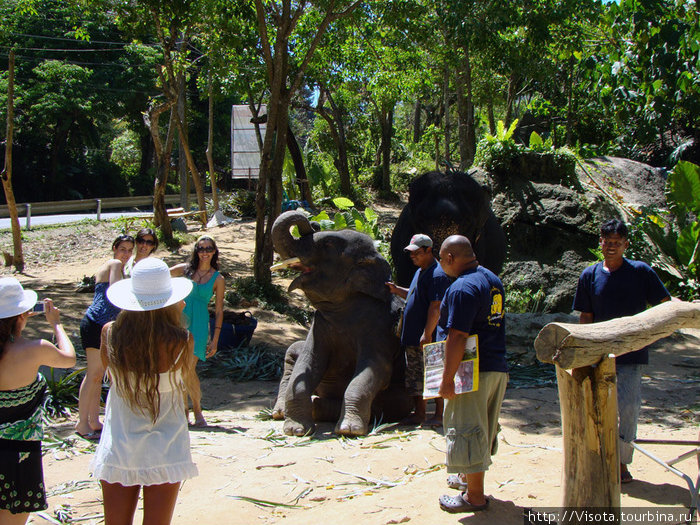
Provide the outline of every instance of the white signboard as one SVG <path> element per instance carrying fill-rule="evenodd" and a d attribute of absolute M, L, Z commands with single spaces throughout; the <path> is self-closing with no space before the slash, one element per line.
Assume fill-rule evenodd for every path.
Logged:
<path fill-rule="evenodd" d="M 249 105 L 233 105 L 231 116 L 231 147 L 232 179 L 257 179 L 259 174 L 260 158 L 260 150 L 257 135 L 256 125 L 251 122 L 252 114 Z M 266 124 L 258 124 L 260 131 L 260 137 L 264 139 Z M 259 112 L 261 116 L 266 114 L 266 106 L 262 105 Z"/>

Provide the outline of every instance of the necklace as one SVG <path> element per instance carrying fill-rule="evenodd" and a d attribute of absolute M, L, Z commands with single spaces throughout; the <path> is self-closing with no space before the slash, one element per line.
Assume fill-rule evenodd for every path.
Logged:
<path fill-rule="evenodd" d="M 196 271 L 194 275 L 194 279 L 198 284 L 202 284 L 203 281 L 205 277 L 207 277 L 210 273 L 212 269 L 213 268 L 209 268 L 206 272 L 202 273 L 201 274 L 199 270 Z"/>

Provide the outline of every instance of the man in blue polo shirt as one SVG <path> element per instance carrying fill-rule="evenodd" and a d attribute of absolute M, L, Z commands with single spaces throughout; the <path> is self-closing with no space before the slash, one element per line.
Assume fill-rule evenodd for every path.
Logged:
<path fill-rule="evenodd" d="M 622 256 L 629 245 L 627 226 L 616 218 L 602 224 L 600 231 L 600 244 L 605 260 L 586 268 L 580 276 L 573 305 L 574 310 L 580 312 L 580 323 L 602 322 L 615 318 L 634 315 L 644 311 L 648 304 L 655 305 L 670 299 L 670 295 L 652 268 L 643 262 L 626 259 Z M 630 483 L 634 479 L 627 468 L 632 461 L 633 448 L 629 443 L 636 438 L 637 422 L 641 406 L 641 381 L 642 365 L 648 364 L 648 348 L 643 349 L 616 357 L 617 392 L 619 423 L 619 446 L 621 483 Z"/>
<path fill-rule="evenodd" d="M 447 447 L 447 458 L 448 484 L 453 488 L 467 489 L 456 496 L 444 495 L 439 498 L 440 508 L 448 512 L 471 512 L 486 509 L 489 501 L 484 494 L 484 482 L 485 474 L 497 449 L 498 419 L 508 380 L 505 343 L 504 288 L 499 278 L 489 270 L 479 265 L 469 240 L 462 235 L 452 235 L 444 241 L 440 250 L 440 264 L 447 275 L 456 279 L 448 289 L 441 304 L 437 340 L 445 340 L 445 364 L 439 393 L 445 399 L 444 424 Z M 467 337 L 477 335 L 479 360 L 479 385 L 477 391 L 456 395 L 454 377 L 463 356 Z"/>
<path fill-rule="evenodd" d="M 426 403 L 422 396 L 423 392 L 423 345 L 433 342 L 439 314 L 440 302 L 446 290 L 451 283 L 451 279 L 445 274 L 435 258 L 432 249 L 433 243 L 429 236 L 422 234 L 416 234 L 411 239 L 409 244 L 404 249 L 409 255 L 414 265 L 418 268 L 408 289 L 397 286 L 392 282 L 386 283 L 392 293 L 406 299 L 402 325 L 401 342 L 406 354 L 406 387 L 414 401 L 414 412 L 400 423 L 415 425 L 424 424 L 425 426 L 438 427 L 442 425 L 443 400 L 439 397 L 435 401 L 435 415 L 428 420 L 426 416 Z"/>

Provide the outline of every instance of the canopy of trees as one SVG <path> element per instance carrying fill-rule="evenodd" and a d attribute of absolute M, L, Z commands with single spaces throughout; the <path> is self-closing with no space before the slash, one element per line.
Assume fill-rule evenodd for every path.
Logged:
<path fill-rule="evenodd" d="M 291 130 L 302 155 L 314 199 L 342 195 L 362 200 L 361 188 L 371 186 L 387 194 L 403 188 L 414 172 L 446 164 L 467 169 L 474 161 L 478 143 L 488 133 L 495 134 L 500 119 L 507 129 L 515 119 L 519 122 L 514 136 L 526 142 L 533 130 L 556 146 L 567 146 L 583 156 L 614 154 L 669 166 L 681 158 L 698 162 L 700 99 L 700 26 L 696 2 L 689 0 L 622 0 L 610 3 L 573 0 L 407 0 L 397 1 L 185 0 L 6 0 L 0 7 L 0 116 L 6 121 L 10 49 L 15 50 L 13 165 L 13 185 L 17 202 L 176 191 L 188 180 L 167 176 L 179 159 L 186 161 L 193 189 L 218 182 L 229 189 L 230 105 L 243 103 L 255 110 L 267 104 L 267 133 L 261 137 L 261 176 L 257 194 L 258 222 L 256 278 L 269 279 L 269 227 L 286 197 L 301 197 L 292 164 L 284 159 Z"/>

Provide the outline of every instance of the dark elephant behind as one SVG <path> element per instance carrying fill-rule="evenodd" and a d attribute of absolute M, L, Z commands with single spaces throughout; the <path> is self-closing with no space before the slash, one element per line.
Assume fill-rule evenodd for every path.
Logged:
<path fill-rule="evenodd" d="M 409 184 L 409 201 L 402 211 L 394 229 L 391 240 L 391 252 L 396 270 L 396 282 L 402 286 L 408 286 L 416 269 L 404 251 L 414 233 L 423 233 L 429 235 L 434 243 L 434 251 L 436 255 L 444 239 L 453 234 L 465 235 L 473 244 L 479 263 L 497 274 L 501 271 L 506 253 L 506 242 L 505 235 L 490 206 L 491 198 L 490 191 L 482 186 L 468 174 L 453 171 L 446 173 L 431 171 L 416 178 Z"/>

